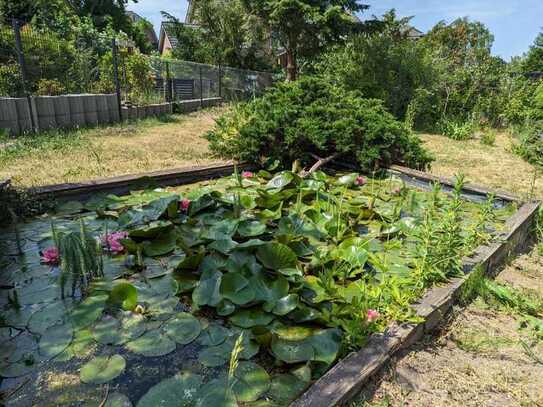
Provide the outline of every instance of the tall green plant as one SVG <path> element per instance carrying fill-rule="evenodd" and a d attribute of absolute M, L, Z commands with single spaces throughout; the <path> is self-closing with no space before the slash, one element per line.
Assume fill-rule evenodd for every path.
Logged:
<path fill-rule="evenodd" d="M 79 291 L 80 296 L 86 295 L 89 286 L 92 280 L 96 278 L 103 277 L 103 264 L 101 246 L 97 239 L 88 233 L 83 220 L 80 220 L 80 228 L 79 232 L 58 232 L 52 224 L 52 232 L 55 244 L 59 251 L 61 272 L 60 275 L 60 285 L 62 298 L 64 298 L 67 284 L 71 283 L 71 296 L 75 297 Z"/>

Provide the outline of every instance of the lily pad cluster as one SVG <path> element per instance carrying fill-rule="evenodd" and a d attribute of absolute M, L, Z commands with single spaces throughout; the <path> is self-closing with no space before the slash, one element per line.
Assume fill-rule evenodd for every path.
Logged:
<path fill-rule="evenodd" d="M 48 222 L 41 222 L 31 230 L 21 230 L 26 243 L 25 256 L 10 265 L 1 284 L 13 286 L 9 298 L 2 302 L 4 315 L 0 329 L 0 377 L 19 377 L 40 368 L 45 364 L 80 359 L 80 382 L 91 385 L 113 382 L 132 368 L 127 361 L 131 354 L 144 358 L 158 358 L 190 345 L 199 370 L 190 372 L 183 370 L 150 388 L 137 405 L 236 405 L 263 399 L 284 406 L 347 351 L 362 345 L 370 333 L 381 330 L 389 320 L 409 320 L 415 318 L 409 305 L 419 298 L 428 286 L 452 275 L 424 262 L 429 256 L 427 228 L 437 240 L 444 229 L 439 220 L 450 212 L 452 198 L 437 190 L 430 192 L 409 188 L 400 179 L 367 179 L 355 173 L 332 177 L 320 171 L 303 178 L 290 170 L 272 174 L 264 171 L 226 178 L 185 192 L 159 190 L 134 192 L 129 195 L 97 197 L 84 205 L 66 204 L 55 224 L 58 231 L 77 231 L 80 219 L 95 238 L 116 234 L 124 250 L 107 250 L 102 260 L 104 277 L 93 280 L 86 297 L 61 299 L 58 267 L 40 263 L 40 251 L 54 244 Z M 510 209 L 490 210 L 488 205 L 462 202 L 459 221 L 467 243 L 462 246 L 463 255 L 501 226 Z M 243 340 L 237 368 L 227 376 L 234 346 L 241 334 Z M 210 379 L 200 372 L 215 372 Z M 475 236 L 472 230 L 485 231 Z"/>

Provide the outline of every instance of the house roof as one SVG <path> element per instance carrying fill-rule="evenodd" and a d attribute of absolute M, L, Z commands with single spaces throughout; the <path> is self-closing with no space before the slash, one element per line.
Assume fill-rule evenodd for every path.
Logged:
<path fill-rule="evenodd" d="M 178 40 L 175 34 L 174 25 L 174 23 L 168 22 L 162 22 L 161 26 L 160 39 L 160 44 L 159 48 L 162 48 L 162 45 L 164 41 L 164 36 L 168 38 L 172 47 L 174 48 L 178 45 Z"/>
<path fill-rule="evenodd" d="M 408 38 L 416 39 L 420 39 L 421 38 L 425 35 L 424 32 L 423 32 L 412 26 L 408 26 L 405 31 L 405 35 L 406 34 Z"/>
<path fill-rule="evenodd" d="M 164 21 L 161 25 L 160 35 L 159 42 L 159 51 L 162 52 L 164 45 L 165 40 L 167 37 L 172 48 L 174 48 L 178 45 L 178 39 L 176 35 L 174 27 L 175 23 L 168 21 Z M 192 28 L 197 28 L 198 26 L 194 24 L 181 23 L 179 23 Z"/>
<path fill-rule="evenodd" d="M 153 46 L 157 47 L 159 42 L 155 31 L 151 24 L 150 26 L 146 28 L 145 32 L 149 40 Z M 135 23 L 139 22 L 138 21 L 144 20 L 146 19 L 142 17 L 136 13 L 132 11 L 126 11 L 126 15 Z"/>

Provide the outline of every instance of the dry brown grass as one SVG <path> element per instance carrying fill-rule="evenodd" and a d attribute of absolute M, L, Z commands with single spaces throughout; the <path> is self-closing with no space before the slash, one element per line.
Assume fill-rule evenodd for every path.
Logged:
<path fill-rule="evenodd" d="M 469 182 L 488 186 L 506 192 L 512 193 L 522 198 L 533 196 L 543 198 L 543 173 L 536 174 L 536 168 L 511 152 L 512 138 L 504 133 L 498 133 L 494 147 L 481 144 L 478 139 L 463 141 L 456 141 L 443 136 L 425 134 L 421 135 L 425 147 L 435 155 L 436 159 L 430 171 L 433 174 L 451 177 L 461 172 L 465 174 Z"/>
<path fill-rule="evenodd" d="M 208 143 L 201 136 L 214 125 L 214 120 L 223 110 L 217 108 L 186 115 L 175 115 L 168 121 L 161 121 L 157 119 L 150 119 L 134 123 L 80 131 L 77 142 L 55 143 L 55 147 L 43 146 L 38 151 L 32 148 L 18 152 L 15 157 L 9 157 L 0 161 L 0 179 L 11 178 L 14 184 L 20 186 L 34 186 L 68 182 L 76 182 L 91 179 L 193 165 L 203 165 L 221 162 L 212 157 L 208 149 Z M 66 133 L 60 137 L 70 137 L 70 133 Z"/>

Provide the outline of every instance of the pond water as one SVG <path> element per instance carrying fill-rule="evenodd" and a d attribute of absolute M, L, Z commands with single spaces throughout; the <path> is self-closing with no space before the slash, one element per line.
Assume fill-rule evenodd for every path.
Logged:
<path fill-rule="evenodd" d="M 124 197 L 98 197 L 83 205 L 73 201 L 58 208 L 58 212 L 30 220 L 2 232 L 0 239 L 0 343 L 0 387 L 7 406 L 54 405 L 83 406 L 154 406 L 285 405 L 345 353 L 361 345 L 369 334 L 383 329 L 390 320 L 410 320 L 414 317 L 408 306 L 429 286 L 457 272 L 454 260 L 445 270 L 440 265 L 439 245 L 450 244 L 456 257 L 466 254 L 481 242 L 489 241 L 515 209 L 510 205 L 456 200 L 436 189 L 432 192 L 404 184 L 400 179 L 370 180 L 351 173 L 332 177 L 320 172 L 305 180 L 289 172 L 274 174 L 262 172 L 257 175 L 248 173 L 183 187 L 133 193 Z M 93 252 L 89 263 L 72 265 L 68 258 L 80 250 Z M 48 249 L 60 247 L 60 259 L 43 258 Z M 86 236 L 102 248 L 94 252 L 85 245 Z M 82 268 L 89 274 L 76 274 Z M 427 262 L 434 255 L 436 264 Z"/>

